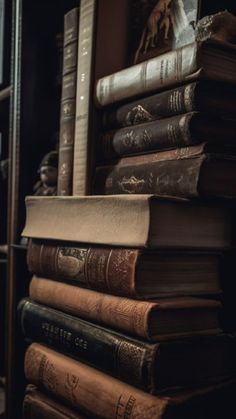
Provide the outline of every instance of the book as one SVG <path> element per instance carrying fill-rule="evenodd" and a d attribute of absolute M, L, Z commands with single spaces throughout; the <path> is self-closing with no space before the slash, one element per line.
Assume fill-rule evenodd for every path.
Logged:
<path fill-rule="evenodd" d="M 185 147 L 168 151 L 158 152 L 139 156 L 125 157 L 108 165 L 98 166 L 95 172 L 93 190 L 96 195 L 120 194 L 154 194 L 168 196 L 187 198 L 236 198 L 236 161 L 234 156 L 221 153 L 214 153 L 208 152 L 206 144 L 200 144 L 200 146 L 193 147 Z"/>
<path fill-rule="evenodd" d="M 63 63 L 62 89 L 61 104 L 60 130 L 59 151 L 58 177 L 57 194 L 60 195 L 72 195 L 72 189 L 73 157 L 75 117 L 75 106 L 76 84 L 77 49 L 78 37 L 79 8 L 74 8 L 65 14 L 64 19 L 64 40 Z"/>
<path fill-rule="evenodd" d="M 88 366 L 56 352 L 37 343 L 33 343 L 28 348 L 25 355 L 25 374 L 28 381 L 40 387 L 49 394 L 56 395 L 58 399 L 65 400 L 68 404 L 76 409 L 78 408 L 90 415 L 110 419 L 119 417 L 124 418 L 128 417 L 131 419 L 141 418 L 150 419 L 166 419 L 171 417 L 180 418 L 192 418 L 199 410 L 206 408 L 205 403 L 212 394 L 213 398 L 211 405 L 213 408 L 217 400 L 220 401 L 221 411 L 227 412 L 229 407 L 222 402 L 223 390 L 226 386 L 226 396 L 229 391 L 231 396 L 235 388 L 234 383 L 225 382 L 218 386 L 191 390 L 182 393 L 182 394 L 165 397 L 151 395 L 105 374 Z M 210 417 L 199 414 L 198 418 L 205 419 Z M 186 416 L 182 416 L 185 411 Z M 191 410 L 186 409 L 191 407 Z"/>
<path fill-rule="evenodd" d="M 95 26 L 95 18 L 96 0 L 80 0 L 80 16 L 78 46 L 77 73 L 76 103 L 75 132 L 74 154 L 73 163 L 73 178 L 72 195 L 86 195 L 88 192 L 90 161 L 88 156 L 89 148 L 89 123 L 91 108 L 91 101 L 93 77 L 93 49 Z"/>
<path fill-rule="evenodd" d="M 202 42 L 194 42 L 176 50 L 171 51 L 151 59 L 101 78 L 97 80 L 95 88 L 95 101 L 97 105 L 101 107 L 124 100 L 139 96 L 170 87 L 186 82 L 194 81 L 200 79 L 208 79 L 236 83 L 235 71 L 234 71 L 236 63 L 235 45 L 218 41 L 209 40 Z M 224 66 L 222 68 L 222 62 L 224 62 Z"/>
<path fill-rule="evenodd" d="M 110 295 L 43 278 L 33 276 L 30 285 L 29 295 L 32 300 L 39 303 L 68 313 L 114 329 L 138 337 L 151 341 L 171 339 L 188 336 L 212 334 L 217 334 L 220 330 L 218 317 L 221 306 L 219 301 L 211 299 L 188 297 L 165 298 L 146 301 L 142 300 L 133 300 L 128 298 Z"/>
<path fill-rule="evenodd" d="M 212 21 L 208 31 L 208 36 L 212 38 L 218 37 L 227 40 L 230 34 L 230 13 L 220 12 L 218 11 L 227 9 L 235 12 L 235 8 L 233 8 L 232 1 L 225 1 L 209 2 L 205 5 L 200 0 L 183 0 L 167 1 L 145 0 L 141 2 L 137 0 L 131 1 L 130 26 L 130 53 L 133 58 L 134 62 L 139 62 L 152 57 L 162 54 L 167 51 L 180 47 L 196 40 L 196 28 L 202 25 L 203 16 L 210 15 Z M 229 33 L 227 35 L 227 28 Z"/>
<path fill-rule="evenodd" d="M 188 83 L 181 86 L 163 91 L 147 97 L 143 97 L 135 101 L 125 103 L 118 106 L 105 109 L 102 116 L 102 124 L 103 130 L 115 129 L 138 124 L 150 122 L 154 120 L 168 117 L 189 112 L 199 111 L 206 114 L 228 118 L 235 118 L 236 114 L 235 94 L 236 86 L 227 83 L 201 80 L 197 82 Z"/>
<path fill-rule="evenodd" d="M 23 299 L 18 306 L 18 313 L 22 331 L 27 341 L 49 345 L 54 349 L 73 357 L 136 387 L 155 394 L 183 389 L 189 387 L 219 382 L 224 378 L 232 376 L 236 370 L 234 353 L 236 344 L 235 336 L 221 334 L 216 336 L 187 339 L 151 344 L 141 340 L 137 340 L 109 329 L 104 328 L 95 324 L 36 303 L 28 299 Z"/>
<path fill-rule="evenodd" d="M 27 254 L 27 262 L 29 271 L 39 276 L 62 281 L 110 294 L 130 297 L 140 299 L 155 297 L 175 295 L 185 295 L 216 294 L 220 292 L 220 276 L 221 254 L 208 252 L 145 251 L 138 249 L 95 246 L 78 245 L 66 242 L 62 243 L 57 243 L 49 241 L 40 241 L 29 239 Z"/>
<path fill-rule="evenodd" d="M 198 249 L 225 250 L 231 248 L 234 242 L 233 228 L 234 210 L 232 202 L 222 202 L 178 199 L 159 197 L 152 195 L 111 195 L 112 196 L 58 197 L 42 197 L 32 196 L 26 197 L 26 222 L 21 236 L 39 239 L 62 240 L 74 242 L 130 247 L 168 248 L 183 249 L 190 248 Z"/>
<path fill-rule="evenodd" d="M 23 401 L 23 419 L 85 419 L 85 416 L 78 413 L 78 411 L 74 411 L 64 404 L 61 403 L 57 400 L 51 396 L 49 397 L 45 394 L 40 391 L 34 386 L 29 384 L 26 388 L 26 394 Z"/>
<path fill-rule="evenodd" d="M 189 112 L 187 113 L 173 116 L 168 118 L 140 124 L 134 126 L 121 128 L 117 130 L 108 131 L 101 135 L 101 144 L 103 156 L 107 159 L 116 158 L 128 155 L 137 154 L 141 154 L 166 149 L 172 149 L 194 145 L 198 143 L 206 142 L 211 145 L 216 144 L 221 145 L 224 138 L 224 144 L 235 144 L 236 121 L 232 120 L 225 121 L 216 117 L 212 117 L 196 112 Z"/>

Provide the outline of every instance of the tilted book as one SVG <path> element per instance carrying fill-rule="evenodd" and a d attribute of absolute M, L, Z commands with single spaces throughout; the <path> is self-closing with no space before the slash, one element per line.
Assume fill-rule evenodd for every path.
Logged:
<path fill-rule="evenodd" d="M 159 56 L 135 65 L 99 79 L 96 84 L 95 89 L 95 100 L 98 106 L 105 106 L 123 100 L 125 100 L 177 85 L 186 82 L 194 81 L 200 79 L 207 79 L 231 82 L 235 84 L 236 82 L 235 68 L 236 64 L 236 46 L 223 42 L 210 40 L 212 41 L 195 42 L 178 49 L 166 53 Z"/>
<path fill-rule="evenodd" d="M 229 400 L 232 400 L 232 395 L 235 388 L 233 380 L 224 382 L 218 386 L 189 390 L 176 395 L 166 397 L 154 396 L 144 392 L 88 366 L 63 355 L 39 344 L 34 343 L 26 350 L 25 361 L 25 373 L 27 381 L 41 387 L 47 393 L 55 396 L 60 400 L 65 401 L 76 409 L 80 409 L 90 415 L 100 417 L 106 419 L 114 419 L 118 417 L 134 419 L 166 419 L 172 417 L 179 417 L 182 419 L 190 419 L 197 411 L 200 418 L 205 418 L 199 411 L 203 413 L 208 401 L 212 398 L 209 408 L 214 411 L 220 409 L 225 412 L 229 411 L 228 406 L 219 402 L 224 395 L 231 394 Z M 215 409 L 215 403 L 217 403 L 217 409 Z M 226 387 L 225 392 L 222 390 Z"/>
<path fill-rule="evenodd" d="M 179 199 L 171 199 L 163 198 L 152 195 L 112 195 L 110 196 L 60 197 L 38 197 L 32 196 L 26 198 L 26 223 L 22 235 L 28 237 L 42 239 L 60 240 L 116 246 L 133 247 L 168 248 L 180 248 L 229 249 L 234 241 L 232 228 L 234 216 L 234 211 L 231 203 L 214 202 Z"/>
<path fill-rule="evenodd" d="M 139 249 L 96 246 L 88 246 L 80 244 L 64 242 L 39 241 L 30 239 L 28 244 L 27 257 L 28 269 L 39 276 L 62 281 L 110 294 L 130 297 L 139 299 L 172 295 L 187 295 L 216 294 L 220 292 L 220 271 L 221 255 L 216 253 L 195 251 L 196 252 L 156 251 L 143 251 Z"/>
<path fill-rule="evenodd" d="M 220 302 L 212 299 L 188 297 L 165 298 L 146 301 L 142 300 L 135 300 L 106 294 L 39 277 L 33 276 L 30 285 L 29 296 L 35 301 L 50 307 L 55 308 L 76 316 L 77 315 L 87 320 L 125 332 L 130 335 L 152 341 L 171 339 L 188 336 L 212 334 L 220 333 L 219 316 L 221 306 Z"/>
<path fill-rule="evenodd" d="M 157 393 L 177 390 L 191 386 L 205 385 L 218 382 L 224 378 L 231 377 L 236 370 L 235 357 L 236 338 L 232 336 L 221 334 L 216 336 L 192 338 L 151 344 L 142 340 L 138 340 L 123 334 L 117 333 L 111 329 L 104 328 L 95 324 L 36 303 L 28 299 L 23 299 L 18 305 L 18 313 L 22 331 L 27 341 L 33 341 L 48 345 L 55 349 L 97 368 L 134 386 L 151 393 Z"/>

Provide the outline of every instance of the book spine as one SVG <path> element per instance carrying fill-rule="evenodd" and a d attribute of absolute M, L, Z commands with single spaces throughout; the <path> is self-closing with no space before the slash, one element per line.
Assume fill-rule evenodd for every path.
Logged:
<path fill-rule="evenodd" d="M 25 371 L 26 379 L 33 384 L 38 385 L 46 391 L 62 399 L 66 400 L 69 404 L 90 414 L 107 419 L 127 418 L 132 419 L 142 418 L 151 419 L 162 419 L 168 403 L 168 399 L 154 396 L 148 394 L 79 362 L 67 357 L 41 345 L 34 343 L 29 346 L 26 352 L 25 359 Z"/>
<path fill-rule="evenodd" d="M 76 72 L 77 60 L 78 21 L 79 19 L 79 11 L 76 7 L 66 14 L 64 18 L 64 41 L 63 64 L 62 90 L 61 103 L 60 133 L 59 144 L 59 153 L 58 176 L 57 194 L 65 196 L 72 194 L 72 183 L 73 161 L 74 137 L 75 113 Z"/>
<path fill-rule="evenodd" d="M 62 246 L 53 245 L 36 242 L 31 240 L 28 247 L 27 254 L 27 259 L 29 271 L 40 276 L 66 281 L 73 281 L 84 287 L 89 288 L 106 293 L 123 296 L 136 297 L 135 283 L 136 265 L 139 254 L 139 250 L 131 249 L 122 249 L 116 248 L 112 249 L 106 248 L 93 248 Z"/>
<path fill-rule="evenodd" d="M 80 18 L 78 48 L 77 82 L 76 103 L 75 136 L 73 174 L 73 195 L 86 195 L 88 191 L 89 145 L 89 126 L 92 79 L 93 48 L 94 38 L 94 22 L 95 16 L 96 0 L 81 0 L 80 5 Z"/>
<path fill-rule="evenodd" d="M 105 110 L 102 119 L 102 126 L 104 130 L 119 128 L 150 122 L 154 120 L 194 111 L 198 110 L 195 101 L 196 82 L 187 85 L 181 86 L 175 89 L 168 90 L 145 98 L 140 98 L 139 100 L 129 103 L 120 106 L 114 110 Z"/>
<path fill-rule="evenodd" d="M 153 385 L 154 377 L 152 377 L 154 360 L 158 346 L 133 340 L 97 326 L 84 321 L 79 318 L 74 318 L 63 313 L 37 304 L 28 300 L 22 300 L 18 308 L 22 330 L 26 338 L 30 338 L 30 340 L 46 344 L 56 349 L 74 357 L 126 382 L 150 392 L 154 391 Z"/>
<path fill-rule="evenodd" d="M 95 92 L 95 98 L 98 106 L 105 106 L 126 99 L 134 97 L 138 95 L 143 95 L 153 91 L 169 87 L 185 80 L 196 79 L 201 69 L 198 68 L 197 50 L 198 48 L 197 43 L 192 43 L 176 50 L 171 51 L 149 60 L 102 78 L 97 81 Z"/>
<path fill-rule="evenodd" d="M 98 292 L 77 287 L 66 284 L 37 277 L 33 277 L 30 284 L 30 298 L 37 302 L 69 313 L 107 326 L 125 332 L 134 336 L 138 336 L 143 338 L 150 339 L 149 332 L 149 326 L 150 314 L 155 304 L 150 302 L 140 301 L 104 294 Z"/>
<path fill-rule="evenodd" d="M 207 157 L 203 155 L 196 158 L 187 158 L 163 161 L 152 161 L 152 155 L 149 162 L 145 160 L 144 164 L 141 157 L 140 163 L 137 158 L 132 162 L 131 157 L 126 165 L 125 158 L 116 165 L 110 166 L 101 166 L 96 169 L 94 181 L 94 192 L 96 195 L 127 194 L 154 194 L 178 197 L 198 197 L 200 193 L 198 190 L 198 184 L 201 168 L 204 161 Z"/>
<path fill-rule="evenodd" d="M 180 147 L 185 147 L 194 144 L 197 140 L 196 135 L 193 137 L 190 126 L 192 119 L 199 114 L 193 113 L 188 113 L 183 115 L 179 115 L 169 118 L 138 125 L 130 127 L 126 127 L 121 129 L 103 134 L 101 139 L 102 145 L 103 155 L 106 159 L 110 159 L 114 157 L 136 154 L 140 154 L 152 151 Z"/>

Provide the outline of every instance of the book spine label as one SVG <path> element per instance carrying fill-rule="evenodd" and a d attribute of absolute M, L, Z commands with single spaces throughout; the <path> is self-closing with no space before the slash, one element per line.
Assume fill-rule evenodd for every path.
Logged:
<path fill-rule="evenodd" d="M 96 85 L 96 90 L 95 92 L 97 104 L 103 106 L 139 95 L 143 95 L 152 91 L 171 86 L 186 79 L 197 78 L 197 43 L 193 43 L 179 49 L 171 51 L 167 53 L 123 70 L 108 76 L 99 79 Z"/>
<path fill-rule="evenodd" d="M 133 300 L 101 293 L 73 286 L 67 284 L 49 280 L 43 278 L 33 277 L 30 286 L 30 297 L 37 302 L 69 313 L 69 314 L 81 316 L 81 317 L 128 333 L 132 335 L 144 338 L 149 339 L 149 316 L 155 304 L 150 302 Z"/>
<path fill-rule="evenodd" d="M 22 330 L 25 336 L 33 341 L 44 343 L 52 346 L 57 350 L 64 352 L 101 370 L 135 386 L 149 391 L 153 391 L 153 369 L 152 369 L 157 346 L 137 341 L 133 341 L 126 337 L 111 332 L 107 330 L 88 323 L 78 318 L 74 318 L 61 312 L 50 309 L 27 300 L 23 300 L 20 304 L 18 309 L 20 316 Z"/>
<path fill-rule="evenodd" d="M 113 157 L 143 153 L 158 150 L 180 147 L 185 147 L 193 144 L 197 140 L 193 140 L 190 129 L 190 123 L 195 114 L 196 113 L 187 113 L 187 114 L 175 116 L 174 117 L 120 129 L 116 131 L 107 133 L 102 136 L 102 146 L 104 157 L 110 159 Z"/>
<path fill-rule="evenodd" d="M 108 166 L 98 167 L 96 171 L 94 185 L 94 193 L 98 195 L 101 194 L 153 194 L 182 197 L 199 197 L 198 184 L 202 162 L 207 158 L 203 155 L 197 158 L 187 159 L 181 159 L 165 161 L 154 161 L 142 163 L 142 158 L 141 163 L 129 164 L 120 164 L 112 166 Z"/>
<path fill-rule="evenodd" d="M 139 254 L 139 250 L 124 249 L 88 248 L 61 246 L 55 246 L 31 241 L 28 247 L 27 255 L 28 267 L 30 271 L 40 276 L 68 281 L 78 282 L 82 286 L 107 293 L 124 296 L 135 296 L 135 273 L 136 265 Z"/>
<path fill-rule="evenodd" d="M 130 126 L 138 124 L 147 123 L 157 119 L 160 119 L 183 113 L 191 112 L 197 110 L 195 103 L 195 94 L 196 82 L 185 86 L 181 86 L 175 89 L 169 90 L 146 98 L 142 98 L 134 102 L 125 104 L 112 111 L 104 111 L 102 122 L 103 128 L 105 130 Z"/>
<path fill-rule="evenodd" d="M 25 374 L 28 381 L 38 386 L 42 387 L 45 391 L 65 400 L 71 405 L 93 415 L 107 419 L 127 418 L 132 419 L 142 418 L 151 419 L 162 419 L 169 399 L 153 396 L 148 394 L 79 362 L 67 357 L 41 345 L 34 343 L 26 350 L 25 361 Z"/>
<path fill-rule="evenodd" d="M 79 11 L 76 7 L 66 14 L 64 18 L 64 41 L 63 64 L 62 92 L 61 101 L 60 135 L 59 142 L 59 153 L 58 174 L 57 195 L 71 195 L 72 191 L 73 158 L 74 144 L 75 107 L 76 83 L 77 48 Z"/>
<path fill-rule="evenodd" d="M 78 46 L 77 84 L 76 105 L 75 134 L 74 156 L 73 175 L 73 195 L 86 195 L 89 187 L 88 182 L 89 152 L 89 134 L 90 102 L 92 86 L 92 69 L 94 34 L 94 25 L 96 2 L 95 0 L 81 0 L 80 5 L 80 22 Z"/>

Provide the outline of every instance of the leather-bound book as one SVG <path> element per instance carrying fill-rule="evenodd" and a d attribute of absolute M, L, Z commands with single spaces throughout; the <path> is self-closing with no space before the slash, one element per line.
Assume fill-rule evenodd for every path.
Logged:
<path fill-rule="evenodd" d="M 110 294 L 132 297 L 136 299 L 176 295 L 187 295 L 216 294 L 220 292 L 220 268 L 221 254 L 205 252 L 148 251 L 143 251 L 136 249 L 94 246 L 90 247 L 66 242 L 62 243 L 46 241 L 29 240 L 27 252 L 27 261 L 29 271 L 39 276 L 71 283 L 84 287 Z"/>
<path fill-rule="evenodd" d="M 230 82 L 236 84 L 235 68 L 236 64 L 236 46 L 226 42 L 208 40 L 200 42 L 194 42 L 177 49 L 161 55 L 101 78 L 97 82 L 95 88 L 95 99 L 97 106 L 101 107 L 124 100 L 139 96 L 171 87 L 186 82 L 194 81 L 200 79 L 206 79 Z"/>
<path fill-rule="evenodd" d="M 36 303 L 28 299 L 24 299 L 19 303 L 18 310 L 19 318 L 23 334 L 27 340 L 48 345 L 55 349 L 90 365 L 134 386 L 155 394 L 177 390 L 191 386 L 207 385 L 218 382 L 226 377 L 230 377 L 236 372 L 235 356 L 236 340 L 234 336 L 221 334 L 216 336 L 192 338 L 151 344 L 141 340 L 137 340 L 109 329 L 104 328 L 95 324 Z"/>
<path fill-rule="evenodd" d="M 188 297 L 165 298 L 147 301 L 141 300 L 134 300 L 127 298 L 109 295 L 59 282 L 34 276 L 33 277 L 30 284 L 30 298 L 39 303 L 68 313 L 91 321 L 137 337 L 152 341 L 171 339 L 188 336 L 212 334 L 217 334 L 220 330 L 218 317 L 221 306 L 220 302 L 212 299 Z"/>
<path fill-rule="evenodd" d="M 23 419 L 86 419 L 86 416 L 78 413 L 78 411 L 74 411 L 70 408 L 64 404 L 52 397 L 45 394 L 40 391 L 33 385 L 28 384 L 26 388 L 26 394 L 24 398 L 23 405 Z"/>
<path fill-rule="evenodd" d="M 77 361 L 34 342 L 26 351 L 25 360 L 25 374 L 27 380 L 72 406 L 85 412 L 90 417 L 95 417 L 107 419 L 125 418 L 136 419 L 168 419 L 172 418 L 179 419 L 199 418 L 204 419 L 209 419 L 209 412 L 214 411 L 218 419 L 218 410 L 225 413 L 230 411 L 221 398 L 230 393 L 230 397 L 223 400 L 231 400 L 235 385 L 234 381 L 228 380 L 218 385 L 183 391 L 176 395 L 168 396 L 154 396 L 140 390 Z M 232 402 L 231 407 L 235 409 Z M 210 404 L 207 408 L 208 401 Z"/>
<path fill-rule="evenodd" d="M 76 72 L 77 70 L 77 53 L 78 35 L 79 13 L 79 8 L 74 8 L 64 15 L 64 38 L 63 61 L 62 91 L 61 104 L 60 131 L 59 154 L 58 177 L 57 195 L 72 195 L 72 190 L 73 159 L 74 143 L 75 117 L 75 102 L 77 78 Z"/>
<path fill-rule="evenodd" d="M 98 195 L 111 194 L 153 194 L 186 198 L 236 198 L 236 165 L 235 152 L 233 149 L 231 155 L 212 151 L 205 142 L 195 146 L 181 148 L 165 151 L 136 156 L 124 157 L 118 161 L 114 161 L 107 165 L 97 167 L 94 178 L 94 193 Z"/>
<path fill-rule="evenodd" d="M 116 130 L 105 132 L 101 137 L 103 156 L 108 159 L 127 155 L 140 154 L 166 149 L 172 149 L 194 145 L 204 141 L 212 145 L 226 145 L 231 144 L 235 146 L 236 125 L 236 121 L 232 120 L 223 120 L 216 117 L 212 117 L 196 112 L 189 112 L 189 113 L 177 115 L 172 117 L 123 128 Z"/>
<path fill-rule="evenodd" d="M 102 124 L 103 130 L 114 129 L 150 122 L 155 120 L 189 112 L 199 111 L 206 114 L 228 118 L 235 118 L 236 114 L 236 105 L 235 100 L 236 90 L 236 86 L 226 83 L 210 81 L 208 80 L 189 83 L 175 88 L 163 91 L 147 97 L 143 97 L 138 100 L 122 104 L 113 108 L 104 109 L 102 120 Z"/>

